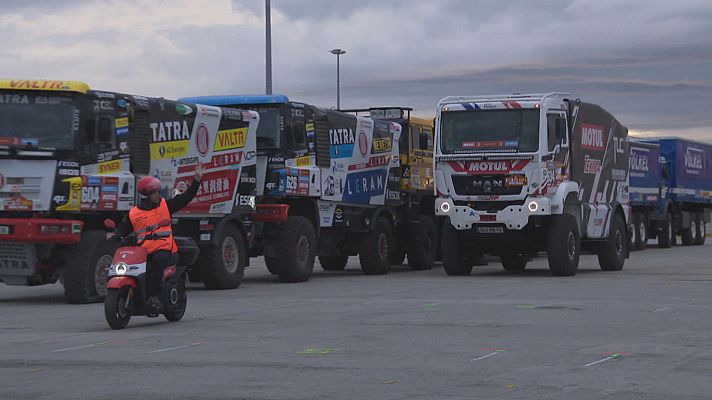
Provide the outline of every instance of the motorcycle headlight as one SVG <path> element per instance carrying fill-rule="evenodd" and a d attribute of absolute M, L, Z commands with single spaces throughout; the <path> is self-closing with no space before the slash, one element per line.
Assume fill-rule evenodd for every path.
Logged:
<path fill-rule="evenodd" d="M 120 275 L 124 275 L 127 272 L 128 268 L 127 264 L 126 264 L 122 262 L 118 262 L 115 268 L 116 274 Z"/>

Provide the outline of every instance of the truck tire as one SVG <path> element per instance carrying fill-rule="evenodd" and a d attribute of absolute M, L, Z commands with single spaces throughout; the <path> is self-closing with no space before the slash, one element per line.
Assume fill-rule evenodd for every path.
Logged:
<path fill-rule="evenodd" d="M 547 253 L 549 268 L 552 274 L 556 276 L 571 276 L 575 275 L 578 269 L 579 260 L 581 249 L 580 238 L 576 218 L 571 215 L 566 214 L 552 216 L 547 235 Z"/>
<path fill-rule="evenodd" d="M 528 261 L 528 257 L 524 254 L 516 253 L 506 253 L 500 256 L 500 260 L 504 269 L 509 272 L 522 272 L 525 268 Z"/>
<path fill-rule="evenodd" d="M 662 224 L 662 228 L 658 234 L 658 243 L 660 248 L 669 248 L 674 245 L 676 235 L 673 224 L 673 215 L 671 212 L 667 212 L 666 217 Z"/>
<path fill-rule="evenodd" d="M 469 275 L 473 269 L 474 261 L 468 256 L 464 252 L 459 243 L 459 233 L 452 225 L 448 218 L 444 222 L 441 237 L 441 250 L 443 267 L 447 275 L 454 276 L 460 276 Z"/>
<path fill-rule="evenodd" d="M 632 251 L 635 251 L 640 243 L 638 235 L 639 235 L 638 228 L 638 224 L 637 224 L 639 217 L 639 213 L 631 214 L 631 224 L 629 228 L 630 235 L 629 236 L 629 240 L 630 240 L 629 244 Z"/>
<path fill-rule="evenodd" d="M 280 232 L 277 241 L 277 248 L 280 250 L 275 258 L 278 266 L 278 277 L 281 282 L 292 283 L 307 281 L 310 277 L 313 271 L 317 242 L 314 227 L 310 220 L 301 216 L 290 216 Z"/>
<path fill-rule="evenodd" d="M 393 245 L 393 235 L 391 225 L 386 218 L 380 217 L 376 220 L 374 229 L 366 234 L 361 241 L 359 249 L 359 259 L 363 273 L 367 275 L 383 275 L 389 272 L 392 257 Z"/>
<path fill-rule="evenodd" d="M 244 274 L 244 261 L 247 257 L 243 237 L 236 226 L 230 223 L 226 225 L 220 234 L 216 245 L 211 245 L 202 251 L 197 263 L 205 287 L 209 289 L 235 289 L 241 284 Z"/>
<path fill-rule="evenodd" d="M 409 267 L 413 270 L 430 270 L 434 265 L 435 261 L 437 237 L 436 226 L 433 217 L 426 215 L 419 215 L 417 224 L 411 224 L 411 237 L 408 243 L 408 261 Z"/>
<path fill-rule="evenodd" d="M 396 244 L 394 249 L 393 249 L 391 261 L 391 265 L 395 265 L 399 266 L 404 264 L 407 253 L 405 249 L 400 245 Z"/>
<path fill-rule="evenodd" d="M 635 227 L 634 228 L 636 231 L 636 236 L 638 240 L 636 247 L 637 250 L 644 250 L 647 248 L 647 244 L 649 237 L 649 231 L 648 227 L 649 222 L 645 213 L 639 213 L 638 216 L 639 218 Z"/>
<path fill-rule="evenodd" d="M 80 243 L 72 246 L 66 251 L 66 261 L 63 267 L 63 277 L 64 295 L 67 302 L 71 304 L 83 304 L 103 301 L 107 293 L 106 285 L 108 280 L 108 270 L 110 266 L 115 252 L 119 244 L 115 241 L 107 241 L 105 237 L 106 232 L 97 230 L 89 230 L 82 234 Z"/>
<path fill-rule="evenodd" d="M 698 232 L 696 245 L 704 245 L 706 238 L 706 224 L 704 220 L 704 214 L 702 213 L 697 213 L 696 217 L 698 222 L 697 225 Z"/>
<path fill-rule="evenodd" d="M 619 271 L 623 268 L 628 251 L 628 241 L 626 237 L 626 231 L 624 219 L 619 215 L 614 215 L 613 220 L 608 239 L 599 245 L 597 254 L 600 268 L 604 271 Z"/>
<path fill-rule="evenodd" d="M 267 270 L 273 275 L 277 275 L 279 274 L 279 270 L 278 261 L 273 257 L 269 257 L 265 256 L 264 259 L 266 266 Z"/>
<path fill-rule="evenodd" d="M 683 246 L 689 246 L 694 245 L 697 241 L 697 237 L 698 231 L 697 226 L 696 215 L 691 213 L 690 218 L 690 227 L 685 229 L 681 230 L 681 240 Z"/>
<path fill-rule="evenodd" d="M 328 271 L 343 271 L 347 264 L 348 260 L 348 256 L 319 256 L 319 261 L 321 266 L 323 270 Z"/>

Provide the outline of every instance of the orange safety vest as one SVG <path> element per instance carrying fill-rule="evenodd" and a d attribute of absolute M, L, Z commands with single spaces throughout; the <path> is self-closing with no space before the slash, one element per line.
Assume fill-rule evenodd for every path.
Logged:
<path fill-rule="evenodd" d="M 151 210 L 143 210 L 135 206 L 129 211 L 129 218 L 133 226 L 134 232 L 137 237 L 137 241 L 141 243 L 141 247 L 145 249 L 150 254 L 158 250 L 167 250 L 174 253 L 177 252 L 177 246 L 173 238 L 171 226 L 158 226 L 162 220 L 171 220 L 171 216 L 165 199 L 161 199 L 159 206 Z M 148 240 L 143 240 L 147 234 L 152 234 L 155 238 Z"/>

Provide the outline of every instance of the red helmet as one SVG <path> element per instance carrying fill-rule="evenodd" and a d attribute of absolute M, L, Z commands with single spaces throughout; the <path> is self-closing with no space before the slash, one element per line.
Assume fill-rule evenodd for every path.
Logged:
<path fill-rule="evenodd" d="M 138 182 L 137 189 L 139 193 L 144 196 L 148 196 L 151 192 L 160 190 L 161 186 L 161 182 L 156 178 L 152 176 L 143 176 Z"/>

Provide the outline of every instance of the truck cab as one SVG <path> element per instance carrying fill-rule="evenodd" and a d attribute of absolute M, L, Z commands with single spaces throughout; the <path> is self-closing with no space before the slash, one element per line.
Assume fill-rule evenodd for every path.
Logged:
<path fill-rule="evenodd" d="M 506 271 L 522 271 L 528 260 L 540 251 L 547 251 L 551 271 L 556 275 L 575 275 L 582 244 L 598 254 L 602 269 L 621 269 L 627 253 L 628 177 L 627 129 L 599 106 L 582 102 L 564 93 L 525 95 L 448 97 L 438 103 L 435 136 L 435 184 L 438 197 L 435 202 L 435 214 L 446 218 L 443 229 L 443 260 L 448 274 L 466 274 L 484 253 L 499 256 Z"/>

